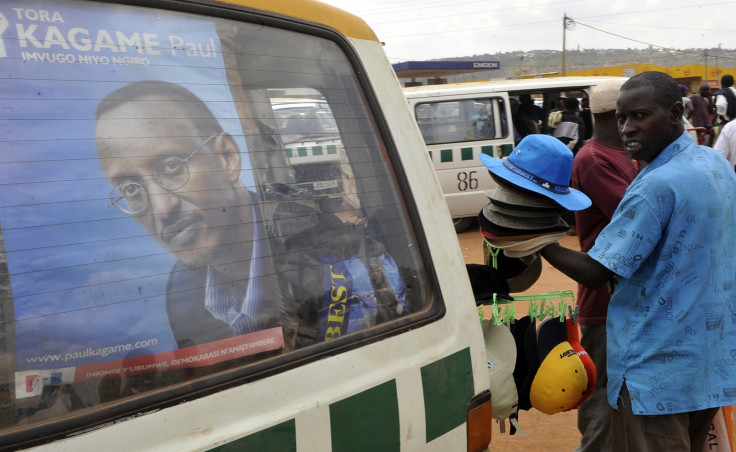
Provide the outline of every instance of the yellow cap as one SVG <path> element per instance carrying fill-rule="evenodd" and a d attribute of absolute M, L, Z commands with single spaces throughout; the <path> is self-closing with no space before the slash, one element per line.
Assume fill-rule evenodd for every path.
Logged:
<path fill-rule="evenodd" d="M 564 341 L 553 348 L 542 362 L 533 380 L 530 392 L 530 400 L 533 407 L 545 414 L 552 414 L 565 411 L 573 407 L 585 394 L 587 386 L 587 373 L 583 363 L 569 342 Z"/>

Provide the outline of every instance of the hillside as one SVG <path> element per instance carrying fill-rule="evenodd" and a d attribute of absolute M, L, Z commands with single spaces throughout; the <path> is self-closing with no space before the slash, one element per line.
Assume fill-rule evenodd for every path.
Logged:
<path fill-rule="evenodd" d="M 666 50 L 654 48 L 646 49 L 597 49 L 567 50 L 565 57 L 567 71 L 640 63 L 667 66 L 674 66 L 694 64 L 706 64 L 706 52 L 708 66 L 720 66 L 724 68 L 736 68 L 736 49 L 700 49 Z M 474 79 L 496 79 L 517 78 L 527 75 L 561 71 L 562 57 L 562 50 L 535 50 L 526 52 L 520 51 L 491 54 L 485 54 L 443 59 L 453 61 L 500 61 L 500 70 L 481 72 L 460 77 L 453 81 L 462 81 Z"/>

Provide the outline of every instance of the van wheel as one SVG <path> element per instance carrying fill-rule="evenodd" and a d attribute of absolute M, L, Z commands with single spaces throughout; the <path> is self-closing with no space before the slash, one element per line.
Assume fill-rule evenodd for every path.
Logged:
<path fill-rule="evenodd" d="M 454 226 L 456 233 L 461 233 L 468 229 L 474 221 L 474 217 L 466 217 L 464 218 L 454 218 L 453 220 Z"/>

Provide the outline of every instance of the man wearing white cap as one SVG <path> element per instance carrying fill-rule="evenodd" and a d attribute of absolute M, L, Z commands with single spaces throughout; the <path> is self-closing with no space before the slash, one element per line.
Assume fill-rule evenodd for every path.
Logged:
<path fill-rule="evenodd" d="M 634 163 L 624 150 L 615 115 L 617 97 L 621 86 L 627 79 L 622 78 L 605 81 L 592 89 L 589 101 L 595 124 L 592 136 L 579 151 L 574 160 L 571 185 L 587 195 L 593 201 L 590 208 L 575 212 L 578 236 L 581 251 L 586 252 L 591 249 L 597 236 L 610 221 L 627 188 L 637 173 Z M 597 379 L 594 391 L 578 409 L 578 427 L 582 435 L 581 442 L 575 452 L 610 451 L 611 446 L 610 429 L 610 409 L 606 396 L 606 318 L 610 296 L 608 288 L 591 289 L 579 284 L 577 303 L 579 309 L 578 322 L 582 331 L 581 344 L 594 362 L 597 372 Z"/>

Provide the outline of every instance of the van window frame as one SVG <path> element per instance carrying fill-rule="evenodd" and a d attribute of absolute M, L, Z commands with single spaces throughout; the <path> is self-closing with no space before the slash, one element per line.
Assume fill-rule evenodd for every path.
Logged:
<path fill-rule="evenodd" d="M 502 122 L 503 118 L 506 114 L 506 107 L 504 98 L 493 93 L 477 95 L 472 97 L 463 96 L 456 98 L 450 97 L 418 99 L 412 106 L 415 120 L 420 128 L 425 145 L 430 146 L 438 146 L 453 143 L 475 143 L 485 141 L 501 140 L 509 138 L 511 130 L 509 125 L 510 121 L 507 117 L 505 128 Z M 481 103 L 488 100 L 492 115 L 495 136 L 491 137 L 471 137 L 466 135 L 464 139 L 445 140 L 441 139 L 428 142 L 420 123 L 420 117 L 418 113 L 420 108 L 427 105 L 437 105 L 454 103 L 458 103 L 460 108 L 464 103 L 474 102 Z M 476 125 L 470 125 L 474 128 Z"/>
<path fill-rule="evenodd" d="M 148 392 L 137 397 L 124 398 L 116 402 L 98 406 L 38 424 L 8 429 L 0 434 L 3 445 L 0 450 L 25 448 L 53 442 L 86 431 L 105 427 L 109 424 L 132 416 L 136 417 L 242 385 L 290 370 L 332 355 L 341 354 L 440 320 L 446 314 L 446 304 L 439 287 L 436 268 L 431 258 L 428 241 L 423 229 L 418 210 L 394 141 L 386 125 L 386 120 L 361 60 L 347 38 L 328 26 L 234 4 L 217 3 L 199 0 L 176 1 L 172 0 L 98 0 L 98 2 L 193 14 L 215 19 L 224 19 L 279 28 L 330 40 L 339 47 L 354 70 L 356 80 L 367 107 L 373 116 L 377 134 L 381 141 L 381 152 L 390 169 L 398 190 L 397 194 L 404 202 L 403 206 L 422 261 L 425 266 L 429 293 L 435 296 L 426 302 L 426 309 L 416 314 L 398 319 L 324 343 L 318 344 L 250 364 Z"/>

